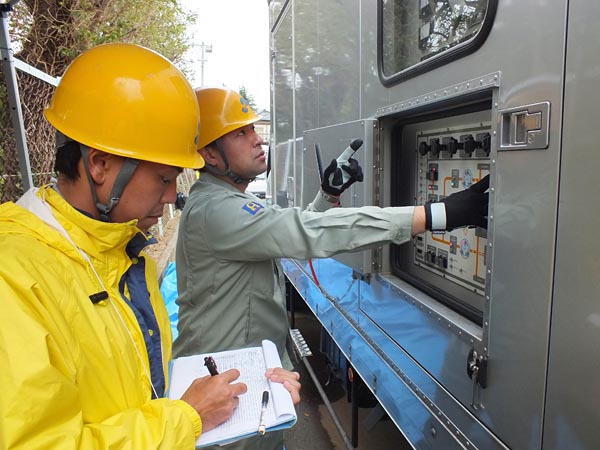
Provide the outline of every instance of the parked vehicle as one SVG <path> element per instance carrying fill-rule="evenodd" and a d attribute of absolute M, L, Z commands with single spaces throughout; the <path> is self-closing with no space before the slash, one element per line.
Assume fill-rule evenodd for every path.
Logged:
<path fill-rule="evenodd" d="M 405 246 L 388 246 L 316 261 L 284 260 L 286 276 L 327 332 L 329 353 L 339 352 L 355 374 L 359 374 L 384 410 L 416 449 L 599 449 L 600 397 L 600 308 L 597 277 L 591 272 L 598 262 L 600 218 L 598 211 L 600 160 L 596 151 L 600 136 L 597 114 L 600 71 L 598 55 L 600 3 L 593 1 L 517 2 L 490 0 L 344 0 L 325 2 L 314 0 L 270 0 L 272 72 L 272 171 L 269 180 L 275 202 L 283 207 L 307 205 L 319 187 L 316 147 L 328 162 L 357 137 L 365 143 L 356 155 L 365 171 L 365 182 L 356 184 L 342 196 L 343 206 L 402 206 L 438 200 L 490 174 L 489 229 L 464 229 L 442 234 L 424 233 Z"/>
<path fill-rule="evenodd" d="M 246 191 L 251 193 L 257 197 L 261 199 L 266 199 L 267 186 L 266 175 L 265 173 L 259 175 L 251 182 L 249 184 Z"/>

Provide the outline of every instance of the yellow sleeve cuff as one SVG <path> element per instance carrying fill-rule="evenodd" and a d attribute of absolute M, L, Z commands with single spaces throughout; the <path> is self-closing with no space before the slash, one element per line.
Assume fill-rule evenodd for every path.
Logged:
<path fill-rule="evenodd" d="M 196 441 L 200 436 L 202 432 L 202 422 L 201 418 L 195 409 L 190 405 L 186 402 L 182 400 L 174 400 L 182 409 L 190 419 L 194 430 L 195 437 Z"/>

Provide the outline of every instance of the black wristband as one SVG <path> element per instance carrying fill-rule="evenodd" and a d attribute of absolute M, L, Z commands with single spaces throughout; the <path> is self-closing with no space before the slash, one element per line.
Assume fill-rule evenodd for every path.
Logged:
<path fill-rule="evenodd" d="M 431 203 L 430 205 L 429 203 L 424 205 L 425 215 L 425 229 L 427 230 L 431 230 L 432 224 Z"/>

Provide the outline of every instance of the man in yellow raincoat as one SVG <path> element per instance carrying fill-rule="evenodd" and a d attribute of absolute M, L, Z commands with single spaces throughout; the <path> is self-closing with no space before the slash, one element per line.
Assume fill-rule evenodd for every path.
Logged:
<path fill-rule="evenodd" d="M 171 335 L 167 313 L 158 289 L 156 267 L 152 260 L 144 256 L 143 247 L 152 242 L 146 232 L 162 216 L 164 204 L 176 200 L 176 179 L 182 168 L 197 168 L 205 164 L 196 150 L 199 128 L 199 112 L 195 94 L 185 78 L 167 59 L 145 48 L 126 44 L 106 44 L 83 53 L 68 67 L 44 115 L 57 131 L 57 183 L 28 191 L 17 203 L 0 204 L 0 449 L 192 449 L 202 430 L 211 429 L 229 417 L 247 386 L 233 382 L 240 374 L 235 368 L 216 376 L 197 379 L 179 401 L 164 398 L 171 355 Z"/>

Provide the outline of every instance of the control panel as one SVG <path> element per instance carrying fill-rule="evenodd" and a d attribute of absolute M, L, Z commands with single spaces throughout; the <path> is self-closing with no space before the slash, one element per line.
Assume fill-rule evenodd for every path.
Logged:
<path fill-rule="evenodd" d="M 490 123 L 479 123 L 457 127 L 435 130 L 419 131 L 416 137 L 417 151 L 416 203 L 420 205 L 431 202 L 438 202 L 452 194 L 468 188 L 489 174 L 490 166 L 489 158 L 491 138 Z M 461 228 L 448 232 L 426 232 L 415 237 L 414 264 L 478 294 L 484 296 L 485 286 L 487 230 L 480 228 Z"/>

